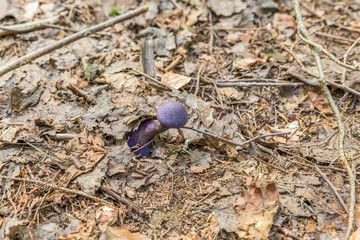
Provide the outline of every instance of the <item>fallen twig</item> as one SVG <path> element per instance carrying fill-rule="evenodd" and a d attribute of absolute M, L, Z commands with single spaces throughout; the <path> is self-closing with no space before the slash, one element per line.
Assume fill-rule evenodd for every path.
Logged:
<path fill-rule="evenodd" d="M 195 128 L 189 127 L 182 127 L 183 129 L 187 129 L 195 131 L 199 133 L 201 133 L 215 138 L 221 141 L 225 142 L 238 146 L 242 146 L 256 140 L 260 138 L 265 138 L 265 137 L 281 135 L 286 135 L 290 134 L 290 132 L 280 133 L 275 133 L 263 135 L 260 135 L 246 141 L 239 143 L 237 143 L 228 139 L 221 137 L 217 135 L 200 130 Z"/>
<path fill-rule="evenodd" d="M 141 215 L 145 214 L 144 213 L 144 211 L 130 202 L 130 201 L 124 198 L 123 198 L 117 194 L 117 193 L 110 189 L 104 186 L 100 186 L 99 189 L 100 190 L 114 198 L 119 202 L 124 204 L 126 205 L 133 210 Z"/>
<path fill-rule="evenodd" d="M 53 24 L 58 22 L 60 18 L 60 16 L 55 16 L 49 18 L 31 22 L 20 24 L 9 26 L 0 26 L 0 36 L 4 36 L 13 34 L 20 33 L 28 32 L 41 29 L 47 27 L 46 24 Z"/>
<path fill-rule="evenodd" d="M 277 225 L 273 225 L 276 229 L 277 231 L 282 233 L 287 237 L 289 237 L 296 240 L 301 240 L 301 238 L 297 236 L 296 235 L 296 234 L 289 230 L 284 227 Z"/>
<path fill-rule="evenodd" d="M 20 58 L 1 67 L 0 68 L 0 76 L 1 76 L 11 71 L 32 61 L 53 51 L 69 44 L 75 41 L 88 36 L 102 30 L 115 24 L 119 23 L 137 16 L 144 13 L 148 10 L 148 5 L 136 9 L 108 20 L 99 24 L 83 30 L 76 33 L 72 35 L 58 41 L 45 47 L 30 53 Z"/>
<path fill-rule="evenodd" d="M 318 71 L 319 77 L 319 83 L 322 90 L 325 94 L 333 111 L 338 124 L 339 132 L 339 154 L 342 161 L 347 171 L 349 181 L 350 185 L 350 201 L 349 214 L 348 227 L 345 239 L 349 239 L 351 234 L 354 222 L 355 196 L 356 192 L 355 185 L 355 161 L 352 161 L 351 167 L 345 155 L 344 141 L 345 135 L 345 126 L 344 126 L 341 114 L 327 86 L 327 82 L 325 78 L 324 71 L 322 63 L 319 52 L 320 51 L 327 55 L 330 59 L 337 63 L 341 66 L 348 68 L 352 70 L 358 70 L 358 67 L 349 65 L 342 62 L 337 59 L 331 54 L 319 45 L 311 41 L 311 37 L 306 28 L 303 22 L 299 4 L 298 0 L 291 0 L 293 1 L 295 13 L 297 21 L 298 35 L 303 41 L 309 45 L 315 59 Z"/>
<path fill-rule="evenodd" d="M 341 89 L 354 95 L 360 97 L 360 92 L 353 89 L 349 87 L 339 84 L 336 83 L 329 80 L 326 80 L 326 83 L 334 87 Z M 319 88 L 320 84 L 318 82 L 312 81 L 305 78 L 301 75 L 293 72 L 289 72 L 288 70 L 288 74 L 293 77 L 294 77 L 303 82 L 309 85 L 314 86 L 318 86 Z"/>
<path fill-rule="evenodd" d="M 328 56 L 330 60 L 334 61 L 336 63 L 341 66 L 349 69 L 355 71 L 355 70 L 359 70 L 359 67 L 354 65 L 350 65 L 346 63 L 342 62 L 335 57 L 334 55 L 329 52 L 319 44 L 316 43 L 310 40 L 308 37 L 301 34 L 299 34 L 299 36 L 304 42 L 312 47 L 317 49 L 321 52 Z M 301 29 L 300 32 L 303 32 L 304 29 Z M 310 38 L 310 33 L 309 36 Z"/>
<path fill-rule="evenodd" d="M 100 198 L 93 196 L 90 195 L 81 191 L 74 190 L 67 188 L 61 187 L 56 185 L 41 181 L 37 180 L 23 178 L 4 176 L 5 175 L 0 175 L 0 178 L 7 179 L 15 181 L 22 181 L 30 183 L 40 184 L 45 186 L 48 187 L 70 193 L 77 195 L 80 195 L 93 200 L 110 206 L 113 207 L 113 204 Z"/>
<path fill-rule="evenodd" d="M 354 43 L 356 41 L 353 39 L 347 38 L 339 36 L 328 34 L 321 32 L 316 32 L 315 35 L 320 36 L 321 36 L 334 39 L 336 40 L 350 42 L 350 43 Z"/>
<path fill-rule="evenodd" d="M 315 168 L 318 172 L 323 178 L 331 188 L 334 192 L 336 196 L 340 202 L 346 213 L 349 214 L 349 211 L 343 200 L 335 187 L 322 171 L 320 169 L 316 164 L 315 167 Z"/>
<path fill-rule="evenodd" d="M 50 156 L 49 154 L 43 151 L 39 148 L 35 146 L 31 143 L 30 142 L 26 142 L 27 145 L 31 146 L 31 147 L 45 155 L 47 157 L 55 161 L 56 162 L 63 162 L 55 157 Z"/>
<path fill-rule="evenodd" d="M 170 90 L 176 90 L 171 87 L 152 77 L 146 74 L 135 69 L 132 69 L 130 70 L 145 77 L 145 79 L 148 79 L 154 82 L 162 87 L 167 89 Z M 151 81 L 150 83 L 152 83 Z"/>
<path fill-rule="evenodd" d="M 92 94 L 82 90 L 74 85 L 73 84 L 69 84 L 68 89 L 70 90 L 81 97 L 84 97 L 85 98 L 87 102 L 91 103 L 95 103 L 96 102 L 96 98 Z"/>
<path fill-rule="evenodd" d="M 347 59 L 349 54 L 360 41 L 360 36 L 350 47 L 346 52 L 344 55 L 344 59 L 343 62 L 346 63 Z M 344 67 L 341 80 L 341 83 L 344 84 L 346 79 L 346 73 L 347 69 Z"/>
<path fill-rule="evenodd" d="M 277 185 L 277 188 L 284 190 L 291 195 L 296 199 L 298 200 L 298 201 L 301 205 L 301 207 L 305 206 L 312 214 L 316 216 L 318 223 L 318 230 L 321 230 L 323 227 L 324 221 L 322 216 L 316 212 L 316 210 L 311 206 L 305 202 L 306 199 L 303 195 L 301 198 L 296 195 L 286 188 L 280 185 Z"/>
<path fill-rule="evenodd" d="M 260 87 L 266 86 L 279 87 L 293 87 L 302 86 L 306 85 L 302 82 L 298 82 L 292 83 L 288 82 L 274 83 L 269 83 L 263 82 L 265 83 L 251 82 L 246 82 L 228 83 L 218 83 L 217 81 L 216 85 L 220 87 Z"/>

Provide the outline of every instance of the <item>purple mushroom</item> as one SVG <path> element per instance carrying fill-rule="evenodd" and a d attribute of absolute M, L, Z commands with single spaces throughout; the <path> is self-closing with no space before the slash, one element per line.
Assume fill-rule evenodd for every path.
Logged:
<path fill-rule="evenodd" d="M 127 133 L 126 135 L 128 139 L 128 145 L 133 153 L 137 156 L 140 157 L 140 156 L 145 157 L 149 155 L 150 151 L 149 143 L 155 136 L 165 131 L 170 128 L 178 128 L 182 127 L 186 124 L 188 119 L 188 115 L 185 108 L 181 103 L 173 101 L 169 101 L 162 104 L 157 110 L 157 119 L 153 119 L 142 121 L 137 129 Z"/>

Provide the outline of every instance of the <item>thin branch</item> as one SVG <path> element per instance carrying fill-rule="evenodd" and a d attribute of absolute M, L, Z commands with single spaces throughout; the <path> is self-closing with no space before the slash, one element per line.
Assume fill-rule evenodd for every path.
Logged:
<path fill-rule="evenodd" d="M 29 32 L 32 31 L 42 29 L 46 27 L 46 24 L 53 24 L 58 22 L 60 18 L 60 16 L 55 16 L 49 18 L 31 22 L 20 24 L 9 26 L 5 26 L 1 25 L 0 28 L 0 37 L 3 36 L 19 33 Z"/>
<path fill-rule="evenodd" d="M 1 67 L 0 68 L 0 76 L 1 76 L 11 71 L 32 61 L 53 51 L 69 44 L 75 41 L 88 36 L 102 30 L 115 24 L 119 23 L 137 16 L 144 13 L 148 10 L 148 6 L 144 6 L 128 12 L 111 19 L 99 24 L 83 30 L 76 33 L 54 43 L 30 53 L 20 58 Z"/>
<path fill-rule="evenodd" d="M 343 37 L 330 34 L 328 34 L 321 32 L 316 32 L 315 35 L 320 36 L 321 36 L 334 39 L 335 40 L 342 41 L 351 42 L 349 43 L 354 43 L 356 40 L 348 38 Z"/>
<path fill-rule="evenodd" d="M 31 143 L 30 142 L 26 142 L 26 144 L 27 144 L 36 150 L 40 152 L 46 156 L 47 157 L 55 161 L 55 162 L 59 162 L 61 163 L 62 161 L 56 158 L 51 156 L 45 152 L 43 151 L 39 148 L 35 146 Z"/>
<path fill-rule="evenodd" d="M 100 190 L 114 198 L 119 202 L 126 205 L 131 209 L 135 211 L 141 215 L 143 215 L 145 213 L 144 210 L 130 202 L 130 201 L 126 199 L 121 197 L 121 196 L 111 189 L 108 188 L 104 186 L 100 186 L 99 189 Z"/>
<path fill-rule="evenodd" d="M 281 135 L 286 135 L 290 134 L 290 132 L 280 133 L 275 133 L 263 135 L 260 135 L 246 141 L 239 143 L 237 143 L 228 139 L 221 137 L 217 135 L 200 130 L 195 128 L 189 127 L 182 127 L 183 129 L 187 129 L 195 131 L 202 134 L 210 136 L 219 140 L 225 142 L 238 146 L 242 146 L 249 143 L 254 141 L 260 138 L 265 138 L 265 137 Z"/>
<path fill-rule="evenodd" d="M 315 11 L 309 7 L 307 3 L 303 2 L 300 2 L 301 6 L 308 11 L 308 12 L 321 19 L 324 19 L 324 17 L 320 14 Z"/>
<path fill-rule="evenodd" d="M 350 53 L 354 48 L 360 41 L 360 36 L 350 47 L 346 52 L 344 55 L 344 63 L 346 63 L 348 56 Z M 346 73 L 347 69 L 345 67 L 343 70 L 341 81 L 342 84 L 344 84 L 346 79 Z"/>
<path fill-rule="evenodd" d="M 326 82 L 328 84 L 334 87 L 341 89 L 354 95 L 360 97 L 360 92 L 353 89 L 349 87 L 333 82 L 327 79 Z M 286 72 L 291 76 L 296 78 L 301 81 L 312 86 L 319 86 L 319 83 L 317 82 L 312 81 L 305 78 L 301 75 L 293 72 L 288 72 L 290 71 Z"/>
<path fill-rule="evenodd" d="M 318 172 L 323 178 L 331 188 L 334 192 L 336 196 L 340 202 L 346 213 L 349 214 L 349 211 L 343 200 L 335 187 L 332 183 L 320 169 L 316 164 L 315 167 L 315 168 Z"/>
<path fill-rule="evenodd" d="M 113 204 L 100 198 L 93 196 L 90 195 L 84 192 L 62 187 L 56 185 L 41 181 L 37 180 L 22 178 L 12 177 L 1 175 L 0 174 L 0 178 L 7 179 L 15 181 L 23 181 L 29 183 L 33 183 L 43 185 L 47 187 L 63 191 L 64 192 L 66 192 L 77 195 L 80 195 L 93 200 L 110 206 L 113 207 Z"/>
<path fill-rule="evenodd" d="M 295 54 L 292 50 L 288 48 L 284 45 L 282 45 L 282 48 L 288 52 L 294 59 L 300 67 L 302 71 L 303 71 L 309 75 L 313 77 L 318 78 L 318 76 L 309 71 L 308 70 Z"/>
<path fill-rule="evenodd" d="M 174 90 L 174 89 L 166 84 L 165 84 L 158 80 L 150 76 L 149 75 L 139 71 L 135 69 L 132 69 L 130 70 L 145 77 L 146 80 L 148 80 L 148 79 L 163 87 L 164 88 L 168 89 L 169 90 Z M 152 83 L 151 81 L 150 83 Z"/>
<path fill-rule="evenodd" d="M 314 41 L 309 40 L 309 38 L 303 35 L 303 29 L 298 30 L 301 32 L 299 35 L 300 38 L 307 44 L 314 48 L 318 49 L 318 50 L 326 55 L 333 61 L 339 65 L 343 67 L 347 68 L 351 70 L 360 70 L 358 66 L 350 65 L 340 61 L 334 55 L 329 52 L 319 44 L 312 42 Z M 310 38 L 310 35 L 309 36 Z"/>
<path fill-rule="evenodd" d="M 321 51 L 326 54 L 329 58 L 337 63 L 341 66 L 348 68 L 352 70 L 358 70 L 358 67 L 348 65 L 343 63 L 337 59 L 331 54 L 324 49 L 319 45 L 311 41 L 311 37 L 306 28 L 303 22 L 299 4 L 298 0 L 292 0 L 294 7 L 296 17 L 297 21 L 298 33 L 299 37 L 306 43 L 309 45 L 315 59 L 318 71 L 319 77 L 319 83 L 322 90 L 325 94 L 333 111 L 338 124 L 339 132 L 339 154 L 342 161 L 347 171 L 349 181 L 350 185 L 350 201 L 349 214 L 348 227 L 345 239 L 348 240 L 351 234 L 354 222 L 355 196 L 356 192 L 355 185 L 354 165 L 355 165 L 353 160 L 351 166 L 350 166 L 345 154 L 344 146 L 345 130 L 341 114 L 327 86 L 327 82 L 325 79 L 324 71 L 322 63 L 320 56 L 319 51 Z"/>
<path fill-rule="evenodd" d="M 262 87 L 266 86 L 277 87 L 291 87 L 304 86 L 305 84 L 301 82 L 290 83 L 285 82 L 277 83 L 269 83 L 263 82 L 265 83 L 251 82 L 246 82 L 228 83 L 218 83 L 217 81 L 216 85 L 220 87 Z"/>

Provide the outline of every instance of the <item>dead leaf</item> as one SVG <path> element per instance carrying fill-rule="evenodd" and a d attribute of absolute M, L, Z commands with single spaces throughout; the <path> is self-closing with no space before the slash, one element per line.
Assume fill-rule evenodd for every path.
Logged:
<path fill-rule="evenodd" d="M 307 231 L 315 231 L 317 229 L 317 225 L 313 223 L 309 223 L 306 227 Z"/>
<path fill-rule="evenodd" d="M 109 159 L 105 157 L 100 163 L 95 166 L 95 168 L 88 172 L 83 174 L 76 178 L 76 181 L 80 187 L 82 191 L 90 195 L 95 195 L 97 190 L 100 186 L 103 179 L 106 175 L 106 172 L 108 168 L 108 163 Z"/>
<path fill-rule="evenodd" d="M 112 225 L 113 224 L 117 221 L 119 214 L 119 212 L 113 208 L 111 208 L 107 206 L 103 206 L 98 209 L 97 210 L 95 214 L 96 221 L 98 224 L 100 228 L 100 230 L 106 231 L 108 225 Z"/>
<path fill-rule="evenodd" d="M 283 13 L 275 13 L 274 15 L 273 24 L 276 29 L 282 34 L 288 37 L 291 37 L 295 32 L 296 26 L 296 22 L 293 16 Z"/>
<path fill-rule="evenodd" d="M 104 233 L 106 237 L 107 240 L 150 240 L 150 238 L 145 235 L 138 233 L 133 233 L 128 230 L 124 229 L 119 229 L 112 227 L 108 227 L 107 231 Z"/>
<path fill-rule="evenodd" d="M 195 72 L 198 66 L 198 64 L 196 60 L 192 58 L 188 57 L 186 57 L 184 63 L 184 69 L 186 74 L 189 75 Z"/>
<path fill-rule="evenodd" d="M 25 12 L 24 14 L 24 18 L 27 20 L 32 20 L 38 12 L 39 10 L 39 5 L 38 1 L 35 1 L 27 3 L 24 7 Z"/>
<path fill-rule="evenodd" d="M 266 186 L 265 192 L 262 192 L 260 188 L 252 188 L 249 192 L 245 192 L 245 196 L 236 200 L 235 207 L 239 215 L 238 222 L 238 231 L 236 232 L 240 238 L 243 238 L 256 236 L 260 239 L 268 239 L 268 235 L 271 227 L 273 223 L 273 218 L 277 212 L 279 205 L 279 193 L 274 183 L 271 183 Z"/>
<path fill-rule="evenodd" d="M 176 89 L 179 89 L 189 83 L 191 79 L 191 77 L 189 77 L 171 72 L 167 72 L 161 76 L 161 82 L 165 83 L 167 85 Z"/>
<path fill-rule="evenodd" d="M 1 130 L 0 133 L 0 141 L 3 142 L 14 142 L 16 136 L 19 131 L 21 131 L 22 126 L 18 126 L 14 125 L 16 126 L 8 126 L 8 127 Z"/>
<path fill-rule="evenodd" d="M 70 240 L 87 239 L 91 239 L 90 236 L 94 234 L 93 233 L 96 223 L 95 218 L 91 216 L 87 216 L 87 222 L 80 222 L 77 227 L 76 231 L 71 232 L 67 234 L 62 234 L 58 235 L 58 239 L 61 240 Z"/>
<path fill-rule="evenodd" d="M 23 16 L 24 14 L 22 8 L 21 9 L 22 5 L 20 4 L 15 4 L 6 0 L 1 0 L 0 3 L 1 3 L 0 14 L 0 20 L 8 16 L 10 16 L 14 17 L 17 21 L 21 21 L 23 20 Z"/>
<path fill-rule="evenodd" d="M 235 13 L 238 13 L 245 9 L 247 5 L 246 3 L 240 0 L 236 1 L 226 0 L 209 0 L 207 3 L 208 7 L 212 9 L 211 10 L 215 12 L 216 15 L 221 16 L 219 15 L 226 16 L 230 16 Z"/>
<path fill-rule="evenodd" d="M 224 95 L 230 99 L 232 99 L 239 100 L 239 101 L 243 99 L 245 94 L 243 93 L 245 92 L 240 92 L 234 88 L 230 87 L 226 87 L 224 88 L 220 88 L 218 89 L 220 94 Z"/>
<path fill-rule="evenodd" d="M 234 196 L 227 198 L 227 202 L 221 201 L 216 205 L 218 206 L 214 213 L 219 225 L 227 231 L 236 233 L 240 239 L 246 239 L 250 238 L 254 239 L 268 239 L 269 232 L 273 222 L 273 218 L 277 212 L 279 205 L 279 192 L 273 183 L 267 185 L 264 192 L 258 187 L 253 187 L 242 197 Z"/>
<path fill-rule="evenodd" d="M 202 13 L 202 11 L 195 9 L 191 9 L 190 13 L 187 17 L 187 20 L 185 24 L 188 26 L 191 26 L 197 23 L 198 22 L 198 18 Z"/>
<path fill-rule="evenodd" d="M 211 162 L 211 156 L 209 153 L 197 151 L 196 150 L 191 153 L 190 158 L 193 164 L 194 162 L 195 164 L 196 165 L 192 165 L 191 168 L 191 172 L 194 173 L 201 173 L 207 169 L 211 166 L 209 162 Z"/>
<path fill-rule="evenodd" d="M 0 235 L 0 239 L 14 239 L 19 228 L 27 224 L 28 222 L 28 220 L 19 220 L 18 218 L 12 217 L 13 218 L 8 217 L 3 220 L 3 225 L 1 229 Z"/>
<path fill-rule="evenodd" d="M 255 64 L 263 63 L 264 61 L 263 59 L 258 57 L 253 56 L 251 57 L 247 57 L 240 59 L 236 59 L 233 63 L 233 68 L 240 70 L 247 70 L 251 68 L 251 67 L 257 65 Z"/>
<path fill-rule="evenodd" d="M 326 96 L 323 93 L 309 89 L 308 94 L 310 99 L 311 107 L 314 108 L 315 108 L 324 114 L 329 115 L 333 114 L 333 112 L 329 104 L 328 103 Z"/>
<path fill-rule="evenodd" d="M 359 240 L 360 238 L 360 228 L 359 228 L 354 232 L 352 233 L 349 239 L 350 240 Z"/>
<path fill-rule="evenodd" d="M 67 181 L 70 181 L 77 176 L 83 173 L 90 171 L 106 154 L 106 150 L 104 146 L 104 142 L 102 134 L 92 132 L 84 131 L 79 134 L 66 145 L 66 151 L 68 154 L 72 154 L 76 156 L 81 164 L 85 167 L 83 170 L 78 169 L 73 165 L 66 170 L 69 175 Z"/>

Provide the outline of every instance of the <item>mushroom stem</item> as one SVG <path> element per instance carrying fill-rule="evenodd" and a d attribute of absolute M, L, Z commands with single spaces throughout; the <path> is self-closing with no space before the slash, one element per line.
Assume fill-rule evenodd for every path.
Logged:
<path fill-rule="evenodd" d="M 144 123 L 141 131 L 139 135 L 139 142 L 144 142 L 146 143 L 150 141 L 157 135 L 167 130 L 168 128 L 163 125 L 157 120 L 149 120 Z"/>
<path fill-rule="evenodd" d="M 185 107 L 179 102 L 170 101 L 163 104 L 158 108 L 157 113 L 157 119 L 146 120 L 140 123 L 139 127 L 137 129 L 130 132 L 126 133 L 128 140 L 128 145 L 133 153 L 137 156 L 148 156 L 150 152 L 150 148 L 148 143 L 157 135 L 171 128 L 178 128 L 182 127 L 186 124 L 188 117 Z"/>
<path fill-rule="evenodd" d="M 148 156 L 150 152 L 150 148 L 148 144 L 155 136 L 167 130 L 168 128 L 161 124 L 158 120 L 154 119 L 150 120 L 147 120 L 141 123 L 139 127 L 135 130 L 132 131 L 127 134 L 128 140 L 128 145 L 133 153 L 137 156 Z"/>

